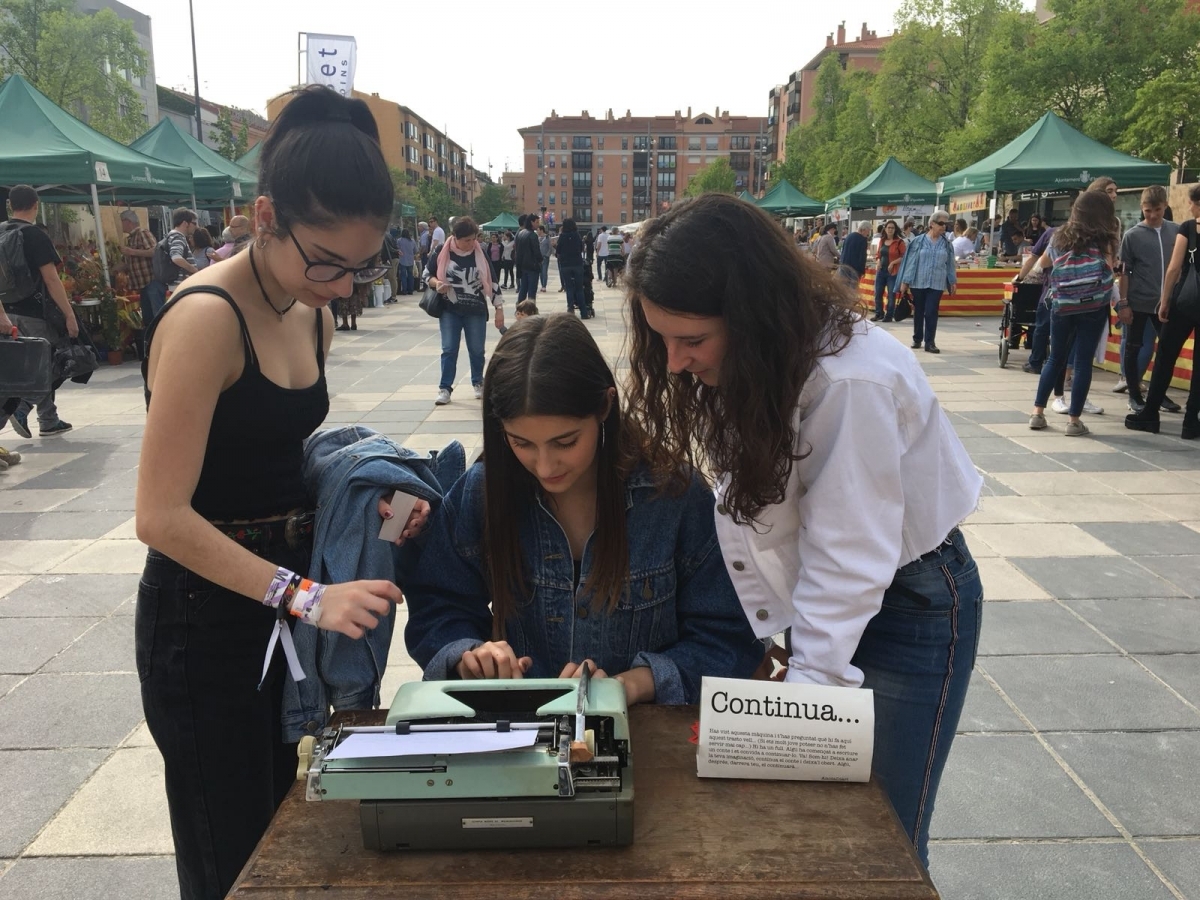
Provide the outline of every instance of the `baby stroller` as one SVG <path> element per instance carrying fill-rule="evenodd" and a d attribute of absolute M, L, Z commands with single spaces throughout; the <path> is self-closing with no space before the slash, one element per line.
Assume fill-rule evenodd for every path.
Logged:
<path fill-rule="evenodd" d="M 1042 283 L 1021 282 L 1013 285 L 1012 298 L 1006 300 L 999 328 L 1000 336 L 998 352 L 1000 368 L 1006 367 L 1010 351 L 1023 347 L 1028 350 L 1032 347 L 1032 335 L 1043 287 Z"/>

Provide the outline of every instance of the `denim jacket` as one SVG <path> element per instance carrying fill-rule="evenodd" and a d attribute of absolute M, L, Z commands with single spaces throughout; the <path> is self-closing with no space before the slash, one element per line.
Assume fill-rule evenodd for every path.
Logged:
<path fill-rule="evenodd" d="M 539 500 L 515 521 L 531 596 L 505 624 L 507 641 L 518 655 L 533 658 L 528 677 L 556 677 L 567 663 L 590 659 L 611 675 L 642 666 L 651 668 L 658 704 L 698 703 L 702 676 L 749 677 L 762 660 L 763 648 L 748 625 L 721 556 L 715 529 L 712 492 L 696 477 L 682 496 L 659 494 L 648 471 L 637 470 L 626 483 L 630 578 L 626 595 L 612 613 L 594 609 L 584 590 L 574 588 L 574 567 L 566 533 Z M 404 635 L 410 655 L 423 667 L 426 680 L 452 679 L 462 654 L 491 639 L 493 625 L 483 551 L 484 467 L 478 463 L 448 492 L 438 514 L 431 520 L 416 572 L 406 587 L 409 621 Z M 593 564 L 594 533 L 584 547 L 581 584 L 585 582 Z"/>
<path fill-rule="evenodd" d="M 364 579 L 388 580 L 403 586 L 420 553 L 412 541 L 401 548 L 379 539 L 378 499 L 394 488 L 428 501 L 435 510 L 440 503 L 444 485 L 450 485 L 465 471 L 465 449 L 455 440 L 441 451 L 422 458 L 385 436 L 359 425 L 315 432 L 305 443 L 304 478 L 308 493 L 317 500 L 312 561 L 308 577 L 321 583 L 332 584 Z M 324 727 L 330 705 L 335 709 L 367 709 L 380 705 L 379 688 L 389 652 L 394 624 L 394 611 L 359 641 L 338 633 L 297 624 L 294 630 L 294 643 L 307 679 L 285 682 L 282 719 L 285 741 L 293 742 Z"/>

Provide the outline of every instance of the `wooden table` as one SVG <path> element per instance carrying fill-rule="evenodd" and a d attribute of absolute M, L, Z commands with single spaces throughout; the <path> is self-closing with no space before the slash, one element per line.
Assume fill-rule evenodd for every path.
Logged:
<path fill-rule="evenodd" d="M 696 775 L 696 748 L 689 740 L 696 707 L 636 706 L 630 713 L 635 786 L 635 836 L 631 847 L 604 849 L 396 853 L 363 850 L 357 804 L 343 801 L 306 802 L 303 781 L 291 790 L 230 894 L 235 900 L 437 898 L 460 900 L 675 900 L 799 898 L 831 900 L 935 900 L 938 896 L 878 785 L 700 779 Z M 380 725 L 384 711 L 343 714 L 341 721 Z"/>

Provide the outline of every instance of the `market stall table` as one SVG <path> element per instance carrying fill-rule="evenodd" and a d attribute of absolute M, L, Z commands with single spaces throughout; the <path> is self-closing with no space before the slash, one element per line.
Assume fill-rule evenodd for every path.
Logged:
<path fill-rule="evenodd" d="M 996 268 L 957 268 L 957 285 L 955 295 L 943 294 L 939 307 L 939 316 L 1000 316 L 1013 278 L 1020 269 L 1016 264 L 1002 264 Z M 858 297 L 868 310 L 874 310 L 874 270 L 869 270 L 858 285 Z"/>
<path fill-rule="evenodd" d="M 612 849 L 383 853 L 364 850 L 356 802 L 306 802 L 303 781 L 294 785 L 229 895 L 232 900 L 436 898 L 503 898 L 507 900 L 667 900 L 727 900 L 731 898 L 818 900 L 935 900 L 938 896 L 877 782 L 858 784 L 700 779 L 696 776 L 696 746 L 688 741 L 699 712 L 695 707 L 636 706 L 630 711 L 635 789 L 635 832 L 632 846 Z M 341 713 L 334 722 L 381 725 L 386 711 Z"/>

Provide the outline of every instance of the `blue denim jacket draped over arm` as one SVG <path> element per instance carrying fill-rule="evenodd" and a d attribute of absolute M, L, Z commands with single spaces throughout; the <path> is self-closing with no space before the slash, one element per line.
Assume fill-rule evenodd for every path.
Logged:
<path fill-rule="evenodd" d="M 636 667 L 651 668 L 658 704 L 698 703 L 702 675 L 749 678 L 763 658 L 763 649 L 749 627 L 725 567 L 716 535 L 711 491 L 696 477 L 683 495 L 659 494 L 648 472 L 640 469 L 626 483 L 630 573 L 627 591 L 614 612 L 594 608 L 585 589 L 575 589 L 572 555 L 565 532 L 540 502 L 534 502 L 512 526 L 517 529 L 530 594 L 506 622 L 506 639 L 519 657 L 528 656 L 534 661 L 527 677 L 557 677 L 566 663 L 591 659 L 611 676 Z M 406 587 L 409 617 L 404 637 L 410 654 L 423 667 L 426 680 L 453 679 L 462 653 L 492 639 L 492 618 L 483 549 L 484 467 L 476 463 L 450 491 L 430 523 L 416 571 Z M 584 546 L 581 584 L 585 584 L 594 562 L 594 534 Z"/>

